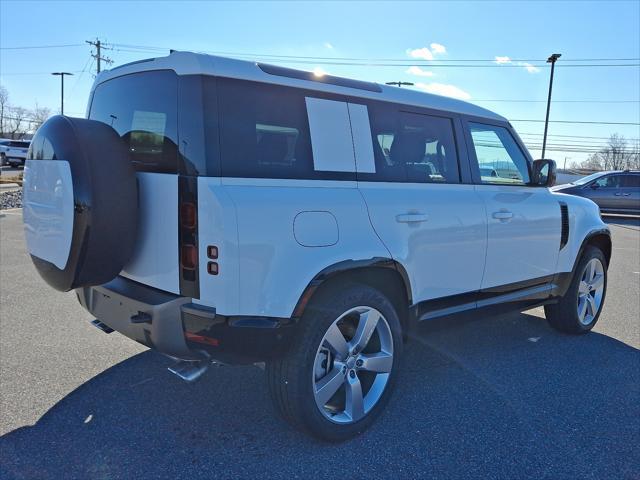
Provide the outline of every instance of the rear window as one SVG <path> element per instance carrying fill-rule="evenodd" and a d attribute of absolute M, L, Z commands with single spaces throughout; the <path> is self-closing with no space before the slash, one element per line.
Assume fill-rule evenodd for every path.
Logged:
<path fill-rule="evenodd" d="M 21 148 L 28 148 L 30 144 L 29 142 L 21 141 L 10 141 L 9 143 L 8 141 L 8 146 L 12 147 Z"/>
<path fill-rule="evenodd" d="M 94 93 L 89 118 L 103 122 L 113 127 L 126 142 L 135 168 L 140 171 L 175 173 L 178 167 L 177 98 L 178 81 L 176 73 L 169 71 L 154 71 L 132 74 L 117 78 L 98 85 Z"/>
<path fill-rule="evenodd" d="M 218 79 L 219 105 L 221 116 L 221 138 L 222 175 L 229 177 L 295 178 L 314 178 L 312 152 L 304 93 L 294 89 L 238 80 Z"/>

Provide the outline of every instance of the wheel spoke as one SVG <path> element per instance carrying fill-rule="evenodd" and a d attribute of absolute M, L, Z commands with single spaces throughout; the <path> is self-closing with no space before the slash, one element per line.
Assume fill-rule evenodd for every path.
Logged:
<path fill-rule="evenodd" d="M 327 347 L 331 349 L 337 358 L 341 360 L 345 359 L 349 353 L 349 347 L 345 338 L 340 330 L 336 324 L 333 324 L 328 330 L 324 338 L 324 343 Z"/>
<path fill-rule="evenodd" d="M 601 288 L 604 284 L 604 275 L 602 272 L 601 274 L 597 274 L 590 284 L 594 290 L 597 290 Z"/>
<path fill-rule="evenodd" d="M 587 310 L 587 301 L 586 296 L 581 296 L 579 301 L 578 310 L 579 319 L 582 321 L 585 317 Z"/>
<path fill-rule="evenodd" d="M 315 384 L 315 396 L 318 404 L 324 406 L 333 396 L 344 382 L 344 376 L 340 368 L 335 368 Z"/>
<path fill-rule="evenodd" d="M 351 419 L 351 421 L 357 421 L 364 416 L 364 404 L 361 384 L 357 375 L 352 378 L 347 375 L 346 392 L 346 397 L 345 412 Z"/>
<path fill-rule="evenodd" d="M 586 281 L 582 280 L 579 284 L 579 294 L 582 295 L 587 294 L 589 291 L 589 285 Z"/>
<path fill-rule="evenodd" d="M 376 310 L 368 310 L 361 314 L 359 320 L 356 332 L 351 342 L 351 346 L 358 351 L 362 351 L 368 343 L 377 325 L 381 315 Z"/>
<path fill-rule="evenodd" d="M 597 312 L 597 307 L 595 301 L 595 300 L 590 294 L 587 298 L 587 302 L 589 307 L 588 310 L 589 310 L 589 314 L 594 318 Z"/>
<path fill-rule="evenodd" d="M 391 371 L 393 364 L 393 356 L 385 352 L 380 352 L 373 354 L 363 354 L 358 357 L 363 362 L 360 369 L 372 372 L 381 373 L 387 373 Z"/>

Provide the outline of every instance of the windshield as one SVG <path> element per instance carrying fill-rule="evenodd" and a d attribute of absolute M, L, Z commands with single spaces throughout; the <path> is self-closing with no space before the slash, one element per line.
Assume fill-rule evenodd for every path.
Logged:
<path fill-rule="evenodd" d="M 577 185 L 583 185 L 589 182 L 598 178 L 604 174 L 604 172 L 597 172 L 595 173 L 579 179 L 570 183 Z"/>

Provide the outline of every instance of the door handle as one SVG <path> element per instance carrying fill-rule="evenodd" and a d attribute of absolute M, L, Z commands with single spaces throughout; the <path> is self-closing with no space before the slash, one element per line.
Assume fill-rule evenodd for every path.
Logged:
<path fill-rule="evenodd" d="M 428 215 L 417 213 L 408 213 L 406 214 L 400 214 L 396 216 L 396 221 L 400 223 L 418 223 L 428 221 Z"/>
<path fill-rule="evenodd" d="M 618 193 L 613 194 L 616 196 L 621 196 L 624 194 L 618 192 Z"/>
<path fill-rule="evenodd" d="M 492 215 L 494 219 L 499 219 L 497 220 L 505 221 L 509 220 L 513 217 L 513 213 L 509 211 L 505 210 L 501 210 L 496 212 L 495 213 L 494 211 Z"/>

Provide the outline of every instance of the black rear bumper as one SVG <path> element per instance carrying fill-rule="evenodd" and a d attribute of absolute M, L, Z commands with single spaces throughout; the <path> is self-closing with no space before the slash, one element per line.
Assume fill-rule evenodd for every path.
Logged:
<path fill-rule="evenodd" d="M 204 352 L 217 361 L 230 364 L 245 364 L 266 361 L 285 354 L 297 327 L 294 321 L 284 318 L 224 316 L 216 314 L 216 309 L 193 303 L 190 298 L 175 295 L 146 286 L 122 277 L 118 277 L 112 281 L 101 286 L 76 289 L 79 302 L 99 320 L 114 330 L 140 343 L 171 357 L 189 360 L 205 358 Z"/>

